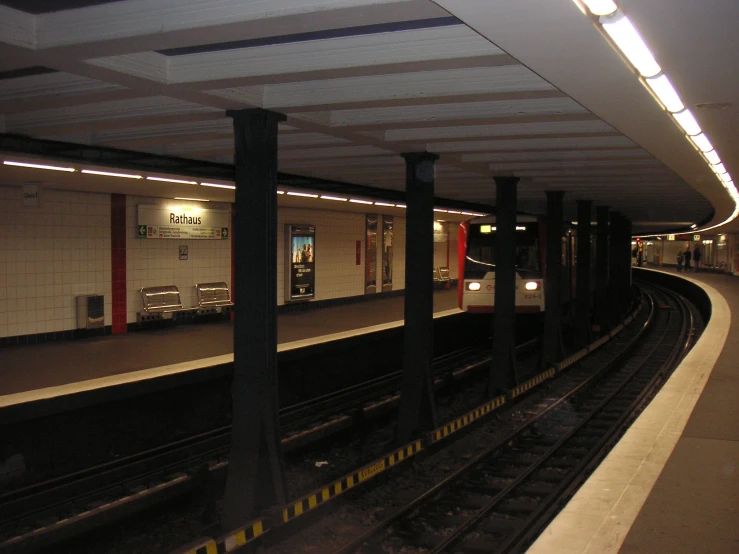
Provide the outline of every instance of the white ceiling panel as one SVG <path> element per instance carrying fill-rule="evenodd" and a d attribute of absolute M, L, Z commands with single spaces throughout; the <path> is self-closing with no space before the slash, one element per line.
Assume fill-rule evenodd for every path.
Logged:
<path fill-rule="evenodd" d="M 57 72 L 10 79 L 0 84 L 0 101 L 19 99 L 40 99 L 49 96 L 68 96 L 96 92 L 105 92 L 121 90 L 125 90 L 124 86 L 98 81 L 75 75 L 61 72 Z"/>
<path fill-rule="evenodd" d="M 616 132 L 611 126 L 600 120 L 593 120 L 589 121 L 563 121 L 532 123 L 518 123 L 491 125 L 480 125 L 453 127 L 406 129 L 389 130 L 385 134 L 385 140 L 392 141 L 414 140 L 465 139 L 477 137 L 536 135 L 588 133 Z"/>
<path fill-rule="evenodd" d="M 555 98 L 553 99 L 534 99 L 503 101 L 440 104 L 402 107 L 377 108 L 361 110 L 341 110 L 332 112 L 331 121 L 332 126 L 362 126 L 406 122 L 451 120 L 458 119 L 481 119 L 499 117 L 511 117 L 531 115 L 579 114 L 587 111 L 569 98 Z"/>
<path fill-rule="evenodd" d="M 617 136 L 615 137 L 589 137 L 567 138 L 524 139 L 508 140 L 472 141 L 434 143 L 433 148 L 435 152 L 464 152 L 480 150 L 495 151 L 522 151 L 534 149 L 569 149 L 588 148 L 592 149 L 599 148 L 634 148 L 636 145 L 626 137 Z"/>

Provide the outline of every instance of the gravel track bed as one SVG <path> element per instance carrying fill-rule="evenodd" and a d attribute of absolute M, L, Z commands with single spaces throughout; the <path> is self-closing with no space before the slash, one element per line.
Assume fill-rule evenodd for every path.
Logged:
<path fill-rule="evenodd" d="M 646 318 L 645 309 L 636 321 L 611 342 L 555 379 L 534 389 L 515 404 L 505 407 L 437 451 L 407 463 L 370 483 L 330 503 L 317 521 L 275 545 L 259 549 L 266 554 L 329 553 L 382 519 L 445 477 L 493 442 L 503 437 L 529 416 L 543 398 L 563 394 L 621 348 L 636 332 Z M 201 518 L 205 508 L 198 499 L 190 497 L 164 504 L 120 522 L 114 529 L 91 534 L 82 539 L 54 548 L 54 552 L 72 551 L 81 554 L 165 554 L 209 533 Z M 390 417 L 386 422 L 370 426 L 363 441 L 356 433 L 341 440 L 287 456 L 285 463 L 289 498 L 295 499 L 324 485 L 383 455 L 393 447 L 394 423 Z M 439 422 L 449 421 L 486 401 L 483 395 L 487 377 L 484 370 L 479 375 L 455 385 L 452 393 L 438 396 L 437 413 Z M 538 373 L 536 354 L 519 361 L 519 380 L 524 381 Z M 282 538 L 278 532 L 269 533 L 278 541 Z M 412 550 L 405 549 L 403 554 L 413 554 Z M 316 461 L 327 463 L 316 467 Z"/>

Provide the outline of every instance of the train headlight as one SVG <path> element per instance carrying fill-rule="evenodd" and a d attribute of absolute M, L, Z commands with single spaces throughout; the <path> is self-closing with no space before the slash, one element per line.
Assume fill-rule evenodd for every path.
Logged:
<path fill-rule="evenodd" d="M 471 282 L 467 284 L 467 289 L 471 291 L 479 291 L 481 288 L 481 284 L 478 282 Z"/>
<path fill-rule="evenodd" d="M 539 287 L 539 283 L 534 281 L 530 281 L 525 283 L 525 289 L 528 291 L 533 291 L 538 289 Z"/>

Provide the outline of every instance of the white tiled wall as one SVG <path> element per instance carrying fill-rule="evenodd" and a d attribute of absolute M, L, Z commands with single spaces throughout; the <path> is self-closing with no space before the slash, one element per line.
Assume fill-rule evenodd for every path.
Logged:
<path fill-rule="evenodd" d="M 142 308 L 140 289 L 144 287 L 174 285 L 178 287 L 183 306 L 193 306 L 197 304 L 195 285 L 200 282 L 226 282 L 231 289 L 231 240 L 137 239 L 137 205 L 164 205 L 195 206 L 202 207 L 201 203 L 171 200 L 160 198 L 127 196 L 126 253 L 127 285 L 127 321 L 131 323 L 136 321 L 136 315 Z M 230 211 L 231 205 L 227 203 L 209 203 L 207 209 Z M 188 245 L 188 260 L 179 260 L 179 245 Z"/>
<path fill-rule="evenodd" d="M 25 335 L 74 329 L 76 325 L 76 311 L 75 296 L 96 293 L 105 294 L 105 324 L 111 325 L 110 197 L 106 194 L 86 193 L 41 189 L 39 207 L 23 207 L 20 187 L 0 186 L 0 337 Z"/>

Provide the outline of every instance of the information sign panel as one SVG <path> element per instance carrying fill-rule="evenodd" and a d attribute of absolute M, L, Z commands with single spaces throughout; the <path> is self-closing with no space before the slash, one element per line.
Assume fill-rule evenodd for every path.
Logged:
<path fill-rule="evenodd" d="M 230 211 L 226 210 L 206 210 L 198 208 L 180 207 L 171 207 L 148 205 L 138 205 L 137 238 L 146 239 L 188 239 L 221 240 L 229 238 Z"/>
<path fill-rule="evenodd" d="M 286 251 L 288 260 L 287 283 L 287 300 L 291 301 L 315 298 L 315 258 L 316 254 L 315 227 L 311 225 L 304 225 L 288 224 L 286 228 Z"/>
<path fill-rule="evenodd" d="M 366 214 L 366 241 L 365 264 L 365 294 L 377 292 L 377 238 L 378 216 L 375 214 Z"/>

